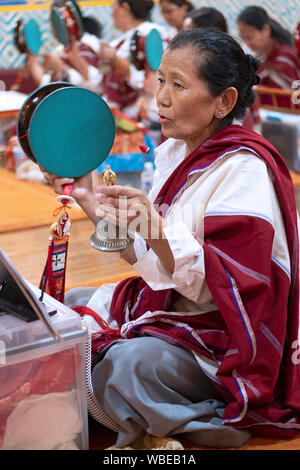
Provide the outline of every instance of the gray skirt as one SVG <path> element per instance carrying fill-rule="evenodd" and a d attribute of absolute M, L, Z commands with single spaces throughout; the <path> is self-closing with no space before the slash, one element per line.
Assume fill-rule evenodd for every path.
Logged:
<path fill-rule="evenodd" d="M 99 354 L 91 376 L 92 389 L 98 407 L 101 424 L 110 423 L 109 427 L 117 432 L 116 447 L 127 446 L 147 433 L 156 437 L 168 437 L 181 434 L 196 445 L 219 448 L 240 447 L 252 436 L 248 431 L 236 429 L 222 423 L 225 405 L 209 378 L 205 375 L 192 353 L 188 350 L 169 343 L 161 339 L 149 336 L 117 340 Z M 95 290 L 83 288 L 69 293 L 66 297 L 66 303 L 70 305 L 91 305 L 89 299 Z M 102 415 L 107 418 L 101 420 Z"/>

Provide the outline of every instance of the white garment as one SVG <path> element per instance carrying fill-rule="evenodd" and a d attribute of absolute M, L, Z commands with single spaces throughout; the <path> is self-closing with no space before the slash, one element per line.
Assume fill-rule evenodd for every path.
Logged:
<path fill-rule="evenodd" d="M 180 302 L 180 308 L 186 311 L 202 309 L 201 305 L 213 302 L 212 297 L 206 285 L 203 249 L 195 239 L 193 234 L 201 235 L 201 228 L 204 217 L 212 215 L 240 214 L 251 215 L 268 220 L 273 225 L 275 232 L 272 256 L 286 272 L 290 274 L 290 265 L 284 224 L 280 208 L 270 175 L 266 165 L 254 152 L 240 150 L 220 156 L 207 170 L 195 172 L 187 184 L 176 197 L 176 201 L 168 212 L 166 219 L 168 226 L 164 231 L 167 238 L 175 260 L 175 269 L 172 276 L 165 270 L 157 256 L 151 249 L 147 252 L 145 241 L 137 234 L 135 238 L 134 247 L 138 261 L 133 266 L 153 290 L 173 288 L 182 294 L 183 298 Z M 183 141 L 169 139 L 156 149 L 155 169 L 153 187 L 148 197 L 153 202 L 167 178 L 184 158 L 186 153 L 186 145 Z M 191 209 L 187 211 L 181 207 Z"/>
<path fill-rule="evenodd" d="M 82 430 L 82 424 L 80 416 L 76 394 L 76 390 L 72 390 L 64 393 L 51 393 L 43 395 L 32 395 L 19 402 L 10 415 L 7 420 L 3 444 L 0 450 L 74 450 L 78 448 L 74 440 Z"/>

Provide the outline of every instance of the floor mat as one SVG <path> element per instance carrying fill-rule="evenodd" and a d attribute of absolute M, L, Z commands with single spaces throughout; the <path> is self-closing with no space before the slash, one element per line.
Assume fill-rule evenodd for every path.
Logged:
<path fill-rule="evenodd" d="M 292 439 L 284 439 L 270 438 L 258 436 L 253 436 L 242 446 L 234 450 L 300 450 L 300 437 L 298 436 Z M 89 430 L 90 450 L 101 450 L 113 448 L 115 442 L 117 437 L 117 434 L 101 425 L 89 417 Z M 204 447 L 200 447 L 190 442 L 182 436 L 176 436 L 176 440 L 180 442 L 185 450 L 217 450 L 219 449 Z M 150 449 L 151 447 L 146 445 L 143 447 L 137 445 L 141 443 L 137 441 L 130 447 L 137 449 Z M 157 448 L 158 447 L 165 444 L 165 439 L 158 440 L 154 438 L 155 441 L 153 447 Z M 144 444 L 148 444 L 145 440 Z M 231 451 L 235 449 L 227 449 Z"/>
<path fill-rule="evenodd" d="M 53 215 L 53 211 L 60 205 L 56 200 L 56 195 L 52 189 L 47 185 L 20 180 L 17 179 L 14 173 L 4 168 L 0 168 L 0 193 L 1 215 L 0 233 L 27 228 L 36 227 L 47 225 L 51 225 L 54 220 Z M 80 207 L 72 206 L 70 213 L 71 220 L 76 220 L 86 218 L 86 216 Z"/>

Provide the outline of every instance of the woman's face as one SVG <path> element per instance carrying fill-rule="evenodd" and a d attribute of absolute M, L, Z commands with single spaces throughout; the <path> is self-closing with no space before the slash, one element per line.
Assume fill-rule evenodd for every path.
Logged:
<path fill-rule="evenodd" d="M 214 133 L 218 124 L 219 120 L 215 117 L 220 103 L 220 98 L 212 96 L 205 81 L 199 78 L 196 68 L 194 64 L 198 62 L 196 53 L 189 48 L 185 47 L 173 50 L 168 50 L 164 53 L 158 75 L 159 84 L 156 93 L 159 118 L 162 128 L 162 132 L 164 136 L 183 140 L 187 143 L 188 149 L 191 152 L 197 147 L 207 138 Z"/>
<path fill-rule="evenodd" d="M 187 12 L 187 5 L 178 6 L 172 2 L 167 0 L 163 0 L 160 4 L 161 9 L 161 13 L 169 25 L 175 28 L 179 31 L 182 29 L 184 19 Z"/>
<path fill-rule="evenodd" d="M 123 17 L 124 17 L 125 12 L 123 4 L 120 4 L 118 0 L 115 0 L 113 4 L 112 15 L 113 15 L 114 23 L 115 28 L 120 30 L 122 31 L 124 27 Z"/>
<path fill-rule="evenodd" d="M 265 55 L 268 51 L 270 46 L 270 42 L 272 41 L 270 28 L 268 24 L 264 25 L 263 29 L 259 30 L 254 27 L 238 21 L 238 27 L 240 36 L 243 42 L 254 52 L 260 55 Z"/>

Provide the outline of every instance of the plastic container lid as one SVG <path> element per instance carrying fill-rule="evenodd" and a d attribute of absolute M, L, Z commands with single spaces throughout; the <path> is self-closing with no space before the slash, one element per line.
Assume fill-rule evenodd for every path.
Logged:
<path fill-rule="evenodd" d="M 10 314 L 6 314 L 0 313 L 0 344 L 3 355 L 3 348 L 5 351 L 5 355 L 8 356 L 33 349 L 33 355 L 38 356 L 36 349 L 51 345 L 57 345 L 57 348 L 66 348 L 65 341 L 73 340 L 78 337 L 77 341 L 81 341 L 80 337 L 85 337 L 87 332 L 81 321 L 80 316 L 71 309 L 56 301 L 45 293 L 44 298 L 45 304 L 58 311 L 51 318 L 51 322 L 60 335 L 63 337 L 64 341 L 57 343 L 49 333 L 44 324 L 41 320 L 27 322 Z"/>

